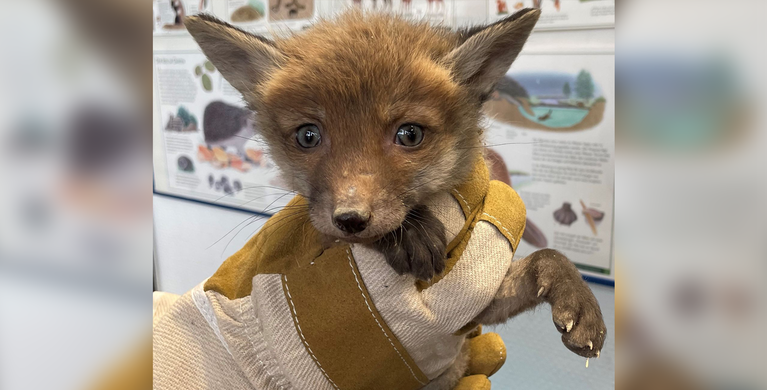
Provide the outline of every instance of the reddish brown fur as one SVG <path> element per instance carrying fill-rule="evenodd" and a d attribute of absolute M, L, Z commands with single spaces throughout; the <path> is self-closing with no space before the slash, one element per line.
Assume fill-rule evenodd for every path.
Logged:
<path fill-rule="evenodd" d="M 434 239 L 434 234 L 444 234 L 444 226 L 432 216 L 424 229 L 407 229 L 403 222 L 411 209 L 420 223 L 429 219 L 421 202 L 435 193 L 447 191 L 462 182 L 481 153 L 480 105 L 515 59 L 541 12 L 527 9 L 486 27 L 457 32 L 416 24 L 389 16 L 350 12 L 333 21 L 325 21 L 300 34 L 272 42 L 243 32 L 207 16 L 187 18 L 185 24 L 212 62 L 259 114 L 262 134 L 290 186 L 310 200 L 310 214 L 315 227 L 328 236 L 353 241 L 375 241 L 397 273 L 408 272 L 425 281 L 444 267 L 444 240 Z M 607 332 L 597 302 L 568 258 L 553 250 L 541 250 L 516 263 L 506 276 L 491 305 L 476 319 L 482 323 L 497 323 L 546 301 L 551 303 L 553 318 L 567 348 L 582 356 L 594 357 L 602 347 Z M 345 235 L 331 223 L 333 211 L 338 208 L 370 210 L 372 217 L 369 226 L 355 236 Z M 424 141 L 418 146 L 410 149 L 393 143 L 399 125 L 416 122 L 424 127 Z M 429 384 L 428 389 L 450 389 L 465 372 L 467 356 L 461 355 L 453 366 Z M 323 138 L 317 147 L 305 150 L 297 144 L 296 131 L 302 124 L 316 124 Z M 392 237 L 399 243 L 409 243 L 410 251 L 385 244 Z"/>
<path fill-rule="evenodd" d="M 448 190 L 462 181 L 481 149 L 478 102 L 471 102 L 468 92 L 456 83 L 440 60 L 459 44 L 458 35 L 448 31 L 381 15 L 364 16 L 358 12 L 351 12 L 336 20 L 322 22 L 305 33 L 275 43 L 288 60 L 258 87 L 257 98 L 250 102 L 261 114 L 263 128 L 273 156 L 293 188 L 313 199 L 313 222 L 319 230 L 336 235 L 340 233 L 331 224 L 331 212 L 339 205 L 370 207 L 373 216 L 370 227 L 359 236 L 363 238 L 379 236 L 399 226 L 410 208 L 435 192 Z M 425 127 L 424 141 L 419 147 L 411 149 L 394 144 L 395 132 L 403 123 L 418 123 Z M 315 151 L 295 147 L 295 129 L 305 123 L 319 124 L 322 134 L 322 143 Z M 357 187 L 353 196 L 347 192 L 350 186 Z"/>
<path fill-rule="evenodd" d="M 457 32 L 384 14 L 366 14 L 358 10 L 348 12 L 333 20 L 320 22 L 309 29 L 272 42 L 243 32 L 207 16 L 188 18 L 186 25 L 203 50 L 230 82 L 241 91 L 249 106 L 257 112 L 262 133 L 273 157 L 289 186 L 310 200 L 310 213 L 314 226 L 323 233 L 350 241 L 371 241 L 399 227 L 411 209 L 436 193 L 449 190 L 465 180 L 474 162 L 481 154 L 482 132 L 479 125 L 482 100 L 516 56 L 538 17 L 538 12 L 519 13 L 509 19 L 509 23 L 496 23 L 486 28 Z M 354 235 L 344 233 L 332 223 L 336 209 L 359 210 L 372 215 L 366 229 Z M 397 130 L 402 124 L 418 124 L 424 128 L 424 141 L 416 147 L 404 147 L 394 142 Z M 309 149 L 298 147 L 295 132 L 304 124 L 316 124 L 322 137 L 319 146 Z"/>

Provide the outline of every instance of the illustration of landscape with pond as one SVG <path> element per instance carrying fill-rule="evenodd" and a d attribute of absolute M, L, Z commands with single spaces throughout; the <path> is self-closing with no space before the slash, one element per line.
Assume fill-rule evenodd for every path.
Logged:
<path fill-rule="evenodd" d="M 540 130 L 559 131 L 573 131 L 590 129 L 601 122 L 604 114 L 606 101 L 599 86 L 594 82 L 591 73 L 586 70 L 582 70 L 574 74 L 559 72 L 521 72 L 509 73 L 499 82 L 490 98 L 484 105 L 485 114 L 491 119 L 518 127 Z"/>

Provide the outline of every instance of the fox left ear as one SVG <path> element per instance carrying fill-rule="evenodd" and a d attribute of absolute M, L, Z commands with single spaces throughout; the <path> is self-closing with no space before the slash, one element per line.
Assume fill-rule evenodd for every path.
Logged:
<path fill-rule="evenodd" d="M 519 11 L 509 17 L 487 26 L 464 31 L 465 40 L 462 44 L 447 55 L 446 62 L 449 66 L 454 77 L 459 83 L 467 85 L 481 97 L 487 96 L 498 81 L 502 78 L 518 55 L 542 12 L 538 9 L 527 8 Z"/>
<path fill-rule="evenodd" d="M 287 59 L 275 46 L 273 42 L 265 38 L 244 31 L 206 14 L 186 17 L 184 23 L 188 31 L 199 45 L 203 52 L 229 83 L 235 88 L 240 91 L 247 100 L 254 91 L 255 86 L 269 77 L 270 73 L 281 65 Z"/>

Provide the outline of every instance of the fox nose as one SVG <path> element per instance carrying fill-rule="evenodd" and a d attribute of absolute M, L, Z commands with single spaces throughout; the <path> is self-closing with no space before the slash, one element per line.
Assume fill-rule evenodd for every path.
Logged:
<path fill-rule="evenodd" d="M 336 227 L 347 233 L 353 234 L 361 232 L 367 228 L 370 217 L 370 212 L 351 209 L 338 209 L 334 212 L 333 221 Z"/>

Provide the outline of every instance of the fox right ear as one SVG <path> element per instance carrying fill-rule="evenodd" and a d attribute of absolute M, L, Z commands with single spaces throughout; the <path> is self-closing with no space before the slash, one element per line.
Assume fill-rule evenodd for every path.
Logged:
<path fill-rule="evenodd" d="M 184 23 L 189 32 L 199 45 L 203 52 L 229 83 L 235 88 L 242 93 L 246 100 L 253 95 L 255 85 L 266 79 L 271 71 L 280 66 L 285 60 L 285 56 L 275 47 L 273 42 L 265 38 L 248 33 L 239 29 L 212 16 L 204 14 L 186 17 Z"/>
<path fill-rule="evenodd" d="M 463 43 L 447 55 L 446 60 L 456 81 L 468 86 L 480 97 L 487 96 L 492 90 L 494 86 L 505 74 L 521 50 L 542 12 L 538 9 L 523 9 L 508 17 L 487 26 L 466 30 L 462 32 Z"/>

